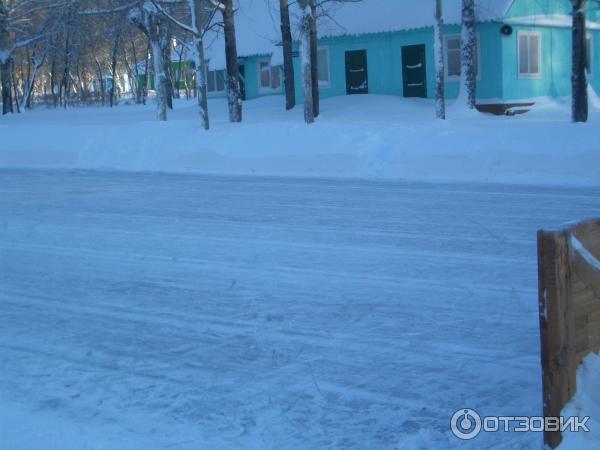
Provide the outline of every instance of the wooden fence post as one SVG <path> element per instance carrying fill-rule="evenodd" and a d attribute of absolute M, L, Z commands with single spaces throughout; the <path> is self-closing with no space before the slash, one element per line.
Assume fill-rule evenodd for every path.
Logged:
<path fill-rule="evenodd" d="M 566 230 L 555 232 L 538 231 L 539 311 L 544 417 L 560 418 L 561 412 L 576 392 L 577 369 L 582 360 L 590 353 L 600 351 L 600 271 L 597 266 L 600 253 L 600 221 L 596 220 L 576 225 Z M 562 442 L 562 433 L 558 431 L 547 431 L 544 436 L 545 444 L 551 448 L 555 448 Z"/>

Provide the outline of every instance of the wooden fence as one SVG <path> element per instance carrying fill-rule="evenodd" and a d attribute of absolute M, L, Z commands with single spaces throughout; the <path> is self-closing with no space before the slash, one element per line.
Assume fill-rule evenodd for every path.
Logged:
<path fill-rule="evenodd" d="M 559 417 L 563 408 L 576 392 L 576 369 L 588 353 L 600 351 L 600 219 L 574 225 L 567 229 L 556 232 L 538 231 L 539 308 L 541 343 L 541 358 L 543 373 L 543 388 L 544 416 L 549 417 Z M 562 439 L 561 432 L 545 432 L 545 443 L 552 448 L 558 447 Z"/>

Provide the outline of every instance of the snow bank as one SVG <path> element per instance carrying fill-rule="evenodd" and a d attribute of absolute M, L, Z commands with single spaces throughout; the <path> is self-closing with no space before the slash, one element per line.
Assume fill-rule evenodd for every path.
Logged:
<path fill-rule="evenodd" d="M 589 433 L 583 432 L 573 433 L 565 432 L 563 435 L 563 441 L 560 447 L 561 450 L 579 450 L 596 449 L 600 448 L 600 354 L 592 354 L 587 357 L 579 368 L 577 374 L 577 393 L 562 412 L 563 416 L 577 416 L 582 418 L 586 416 L 590 417 L 588 424 Z"/>
<path fill-rule="evenodd" d="M 458 110 L 449 105 L 449 121 L 435 121 L 434 101 L 370 95 L 332 98 L 322 101 L 322 113 L 316 124 L 307 127 L 303 122 L 301 105 L 290 112 L 284 112 L 284 98 L 277 96 L 245 102 L 245 123 L 228 124 L 225 100 L 215 99 L 210 104 L 212 130 L 205 132 L 201 128 L 195 101 L 179 101 L 165 124 L 154 121 L 154 106 L 123 105 L 113 109 L 96 107 L 62 110 L 40 110 L 0 119 L 0 167 L 38 167 L 210 173 L 376 178 L 422 180 L 450 180 L 476 182 L 512 182 L 534 184 L 600 185 L 600 146 L 597 140 L 600 124 L 600 117 L 594 109 L 589 124 L 570 124 L 568 102 L 544 102 L 536 111 L 517 117 L 452 114 Z"/>

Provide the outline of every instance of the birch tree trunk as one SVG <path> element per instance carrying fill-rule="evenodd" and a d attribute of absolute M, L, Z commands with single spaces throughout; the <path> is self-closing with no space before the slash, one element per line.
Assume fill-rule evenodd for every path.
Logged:
<path fill-rule="evenodd" d="M 59 99 L 57 95 L 56 89 L 56 85 L 57 79 L 56 81 L 57 73 L 56 75 L 57 67 L 56 59 L 57 57 L 57 50 L 55 49 L 53 53 L 50 74 L 50 84 L 53 102 L 53 108 L 57 108 L 59 103 Z"/>
<path fill-rule="evenodd" d="M 171 36 L 167 31 L 164 25 L 161 30 L 165 32 L 161 34 L 160 42 L 161 50 L 163 54 L 163 58 L 162 60 L 164 67 L 164 72 L 167 78 L 167 92 L 166 97 L 167 107 L 172 110 L 173 108 L 174 89 L 173 82 L 173 73 Z"/>
<path fill-rule="evenodd" d="M 168 102 L 167 98 L 169 94 L 168 82 L 168 77 L 165 71 L 165 66 L 163 58 L 164 55 L 162 49 L 158 40 L 155 41 L 151 40 L 151 48 L 155 79 L 155 88 L 157 96 L 157 116 L 159 121 L 167 121 L 167 112 Z"/>
<path fill-rule="evenodd" d="M 196 38 L 196 50 L 198 54 L 198 60 L 196 64 L 196 75 L 198 95 L 198 102 L 202 125 L 205 130 L 209 130 L 210 126 L 207 95 L 207 86 L 206 79 L 207 69 L 205 55 L 204 43 L 202 38 Z"/>
<path fill-rule="evenodd" d="M 30 71 L 24 88 L 22 97 L 21 102 L 21 109 L 32 109 L 32 97 L 33 89 L 35 85 L 37 75 L 40 69 L 44 63 L 46 56 L 45 52 L 42 56 L 36 57 L 35 50 L 30 59 L 33 66 L 31 71 Z"/>
<path fill-rule="evenodd" d="M 443 46 L 444 42 L 443 31 L 444 22 L 443 21 L 442 0 L 435 0 L 436 4 L 434 28 L 434 52 L 436 72 L 436 81 L 435 98 L 436 116 L 438 119 L 445 120 L 446 118 L 445 107 L 445 64 L 443 54 Z"/>
<path fill-rule="evenodd" d="M 311 66 L 311 38 L 310 40 L 312 16 L 310 6 L 307 0 L 298 0 L 302 15 L 300 28 L 301 38 L 300 46 L 302 79 L 304 98 L 304 119 L 307 124 L 314 123 L 315 118 L 314 114 L 313 99 L 312 73 Z"/>
<path fill-rule="evenodd" d="M 120 35 L 121 31 L 119 29 L 116 34 L 112 50 L 112 58 L 111 65 L 112 65 L 111 69 L 112 82 L 111 87 L 109 91 L 109 103 L 111 108 L 113 107 L 115 99 L 115 95 L 117 78 L 117 59 L 120 40 Z"/>
<path fill-rule="evenodd" d="M 177 53 L 178 60 L 178 64 L 177 71 L 175 76 L 174 85 L 174 97 L 178 99 L 180 98 L 180 92 L 179 88 L 182 81 L 183 69 L 184 65 L 183 60 L 183 54 L 185 47 L 182 45 L 180 45 L 181 49 Z"/>
<path fill-rule="evenodd" d="M 476 105 L 476 85 L 477 71 L 476 48 L 475 11 L 475 0 L 462 0 L 462 33 L 461 64 L 461 93 L 466 94 L 466 101 L 468 109 L 475 109 Z"/>
<path fill-rule="evenodd" d="M 0 74 L 2 86 L 2 99 L 3 107 L 2 114 L 5 115 L 9 113 L 13 113 L 12 83 L 11 60 L 9 59 L 2 59 L 0 62 Z"/>
<path fill-rule="evenodd" d="M 233 0 L 223 0 L 224 6 L 222 11 L 224 26 L 225 47 L 226 59 L 227 85 L 227 89 L 229 113 L 230 122 L 242 122 L 242 101 L 240 84 L 239 79 L 239 73 L 235 27 L 234 19 Z"/>
<path fill-rule="evenodd" d="M 573 9 L 573 13 L 572 66 L 572 118 L 573 122 L 587 122 L 588 118 L 588 105 L 587 78 L 586 69 L 589 63 L 587 59 L 586 24 L 586 16 L 585 14 L 586 0 L 571 0 Z"/>
<path fill-rule="evenodd" d="M 21 109 L 20 111 L 19 101 L 18 103 L 19 94 L 17 84 L 17 78 L 15 74 L 15 68 L 14 59 L 12 59 L 11 62 L 11 76 L 12 82 L 13 80 L 12 87 L 14 92 L 15 106 L 18 114 L 19 113 L 20 115 Z"/>
<path fill-rule="evenodd" d="M 284 80 L 286 100 L 286 110 L 290 110 L 293 109 L 296 103 L 293 58 L 292 39 L 288 0 L 280 0 L 280 5 L 281 27 L 283 50 L 284 70 Z"/>
<path fill-rule="evenodd" d="M 135 91 L 136 101 L 137 105 L 142 103 L 142 92 L 140 80 L 139 61 L 138 63 L 137 50 L 133 39 L 131 42 L 133 61 L 133 74 Z"/>
<path fill-rule="evenodd" d="M 206 72 L 207 72 L 205 51 L 204 46 L 204 32 L 207 25 L 210 20 L 206 13 L 210 10 L 203 8 L 204 0 L 189 0 L 190 6 L 190 10 L 192 14 L 192 25 L 197 33 L 193 36 L 194 44 L 194 50 L 196 78 L 195 88 L 198 98 L 198 107 L 200 114 L 200 120 L 202 123 L 202 127 L 206 130 L 210 129 L 210 120 L 208 114 L 208 102 L 206 82 Z"/>
<path fill-rule="evenodd" d="M 169 89 L 169 81 L 168 74 L 165 68 L 164 54 L 164 50 L 168 45 L 168 34 L 166 28 L 165 20 L 154 4 L 148 1 L 140 1 L 139 7 L 131 10 L 128 16 L 129 21 L 138 27 L 148 38 L 149 45 L 152 55 L 154 69 L 157 106 L 157 116 L 159 121 L 167 121 L 167 112 Z"/>
<path fill-rule="evenodd" d="M 149 56 L 151 52 L 151 48 L 149 39 L 148 39 L 146 51 L 144 57 L 145 62 L 144 67 L 144 82 L 142 86 L 142 104 L 146 106 L 146 100 L 148 96 L 149 74 Z"/>
<path fill-rule="evenodd" d="M 310 43 L 311 74 L 313 109 L 314 117 L 318 117 L 320 112 L 320 97 L 318 81 L 318 54 L 317 31 L 317 0 L 310 0 L 311 16 Z"/>
<path fill-rule="evenodd" d="M 61 84 L 63 91 L 63 103 L 64 109 L 67 109 L 69 104 L 70 78 L 70 43 L 71 37 L 70 30 L 68 30 L 66 35 L 65 42 L 65 48 L 63 72 L 63 76 Z"/>
<path fill-rule="evenodd" d="M 8 28 L 8 11 L 3 1 L 0 0 L 0 74 L 2 89 L 2 100 L 3 106 L 2 115 L 13 113 L 12 82 L 11 64 L 12 56 L 12 45 Z"/>

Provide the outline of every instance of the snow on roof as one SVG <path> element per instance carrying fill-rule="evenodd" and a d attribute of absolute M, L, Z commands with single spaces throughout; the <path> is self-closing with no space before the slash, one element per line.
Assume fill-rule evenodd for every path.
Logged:
<path fill-rule="evenodd" d="M 334 2 L 325 2 L 319 12 L 318 29 L 319 37 L 328 37 L 397 31 L 433 26 L 434 0 L 428 0 L 415 3 L 404 0 L 362 0 L 360 1 Z M 235 17 L 237 49 L 239 57 L 274 54 L 273 65 L 282 64 L 279 4 L 279 0 L 237 0 L 237 11 Z M 503 19 L 514 0 L 476 0 L 476 13 L 478 21 L 491 21 Z M 210 60 L 209 65 L 211 70 L 221 69 L 225 67 L 224 39 L 222 29 L 208 33 L 206 38 L 207 56 Z M 461 24 L 461 0 L 444 0 L 444 19 L 447 24 Z M 291 2 L 290 12 L 294 38 L 298 37 L 297 25 L 299 21 L 300 12 L 298 7 Z"/>
<path fill-rule="evenodd" d="M 319 37 L 326 37 L 397 31 L 433 26 L 435 4 L 433 0 L 420 1 L 417 5 L 408 1 L 388 0 L 363 0 L 358 2 L 337 3 L 333 2 L 327 4 L 327 11 L 323 11 L 324 15 L 321 19 L 319 25 Z M 476 11 L 477 21 L 481 22 L 499 20 L 503 19 L 514 0 L 476 0 Z M 461 24 L 461 0 L 444 0 L 443 5 L 444 20 L 446 24 Z"/>
<path fill-rule="evenodd" d="M 515 17 L 506 19 L 505 22 L 514 25 L 541 26 L 547 26 L 569 28 L 573 27 L 573 19 L 571 15 L 552 14 L 550 15 L 537 15 L 521 17 Z M 586 22 L 586 28 L 596 30 L 600 30 L 600 23 L 588 19 Z"/>

